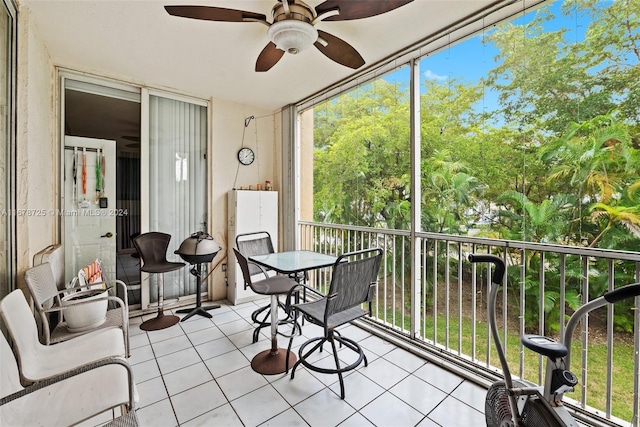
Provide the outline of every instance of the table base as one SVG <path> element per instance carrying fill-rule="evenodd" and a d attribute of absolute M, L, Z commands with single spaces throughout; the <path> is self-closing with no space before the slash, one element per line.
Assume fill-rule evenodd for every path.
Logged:
<path fill-rule="evenodd" d="M 251 364 L 252 369 L 256 372 L 265 375 L 272 375 L 284 373 L 286 371 L 287 361 L 287 353 L 288 355 L 288 366 L 291 367 L 296 362 L 297 358 L 294 352 L 287 352 L 287 350 L 282 348 L 276 348 L 275 351 L 272 349 L 265 350 L 259 353 L 252 359 Z"/>

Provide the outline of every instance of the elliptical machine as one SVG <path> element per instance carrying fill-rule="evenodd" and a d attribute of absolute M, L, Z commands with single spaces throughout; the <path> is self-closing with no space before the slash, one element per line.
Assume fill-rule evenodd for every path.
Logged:
<path fill-rule="evenodd" d="M 486 254 L 469 254 L 469 261 L 473 263 L 486 262 L 492 263 L 495 267 L 491 278 L 492 284 L 487 304 L 489 325 L 504 375 L 504 380 L 495 382 L 488 390 L 485 402 L 485 415 L 487 427 L 537 426 L 550 427 L 578 427 L 578 424 L 561 401 L 565 392 L 573 391 L 579 380 L 569 369 L 572 336 L 579 322 L 587 313 L 598 308 L 640 295 L 640 283 L 630 284 L 606 293 L 602 296 L 591 301 L 578 308 L 569 319 L 562 343 L 541 335 L 525 335 L 521 337 L 522 344 L 534 352 L 547 357 L 545 381 L 542 386 L 523 380 L 513 380 L 498 333 L 496 314 L 496 301 L 498 289 L 503 282 L 505 267 L 504 261 L 497 256 Z"/>

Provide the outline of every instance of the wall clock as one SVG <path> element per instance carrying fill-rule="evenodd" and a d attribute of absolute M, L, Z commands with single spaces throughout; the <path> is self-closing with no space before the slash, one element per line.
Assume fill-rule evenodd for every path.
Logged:
<path fill-rule="evenodd" d="M 248 148 L 244 147 L 246 148 L 241 148 L 238 152 L 238 159 L 241 164 L 246 165 L 250 165 L 255 159 L 255 155 L 252 149 Z"/>

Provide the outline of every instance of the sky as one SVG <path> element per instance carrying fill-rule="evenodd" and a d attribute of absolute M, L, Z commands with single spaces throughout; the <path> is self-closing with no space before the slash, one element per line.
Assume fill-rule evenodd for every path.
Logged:
<path fill-rule="evenodd" d="M 454 78 L 459 81 L 476 82 L 487 75 L 489 71 L 495 67 L 494 59 L 499 50 L 492 45 L 482 43 L 482 34 L 479 34 L 424 59 L 420 63 L 420 69 L 423 79 L 445 82 L 450 78 Z M 543 6 L 550 8 L 556 19 L 545 23 L 545 28 L 551 31 L 563 28 L 567 28 L 566 39 L 579 41 L 584 39 L 589 20 L 588 16 L 564 16 L 561 11 L 562 0 Z M 409 77 L 408 67 L 403 68 L 385 77 L 388 82 L 398 82 L 408 85 Z M 497 93 L 486 91 L 481 106 L 486 110 L 490 111 L 498 108 Z M 520 25 L 531 22 L 536 12 L 533 11 L 512 21 L 513 24 Z"/>
<path fill-rule="evenodd" d="M 421 64 L 422 75 L 426 77 L 441 78 L 446 79 L 447 75 L 470 81 L 476 81 L 487 74 L 495 65 L 494 58 L 498 51 L 493 45 L 482 43 L 482 33 L 453 46 L 448 50 L 424 59 Z M 583 41 L 588 23 L 588 17 L 582 16 L 578 17 L 574 16 L 568 17 L 563 15 L 561 11 L 562 1 L 555 1 L 550 6 L 543 6 L 549 8 L 556 19 L 545 23 L 545 29 L 552 31 L 562 28 L 567 28 L 566 39 Z M 515 26 L 530 23 L 536 12 L 534 11 L 512 21 Z"/>

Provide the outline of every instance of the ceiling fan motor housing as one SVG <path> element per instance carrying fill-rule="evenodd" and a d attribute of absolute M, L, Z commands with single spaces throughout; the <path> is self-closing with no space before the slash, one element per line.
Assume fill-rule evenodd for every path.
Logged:
<path fill-rule="evenodd" d="M 296 54 L 300 52 L 314 44 L 318 37 L 318 33 L 315 27 L 311 23 L 315 15 L 313 10 L 302 3 L 291 3 L 286 5 L 279 3 L 272 10 L 273 18 L 273 22 L 269 28 L 268 35 L 277 48 L 282 50 L 291 54 Z"/>

